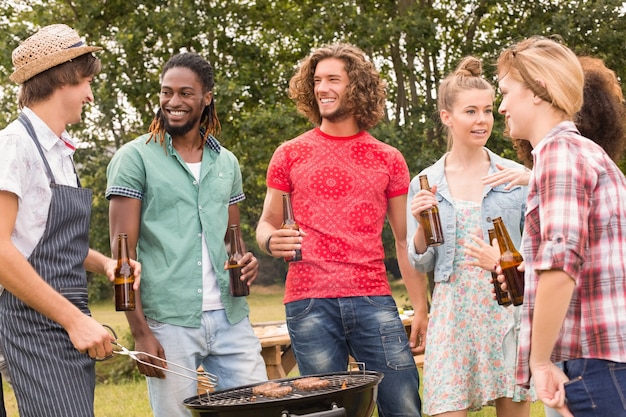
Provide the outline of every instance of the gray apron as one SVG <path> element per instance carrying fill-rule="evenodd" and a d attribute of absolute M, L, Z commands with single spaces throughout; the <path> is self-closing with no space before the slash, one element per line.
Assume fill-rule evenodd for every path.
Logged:
<path fill-rule="evenodd" d="M 90 417 L 94 416 L 95 362 L 85 354 L 81 354 L 74 348 L 66 331 L 59 324 L 48 319 L 5 290 L 0 300 L 0 324 L 5 352 L 21 417 Z M 51 169 L 44 155 L 32 125 L 25 115 L 21 114 L 18 119 L 25 126 L 41 155 L 49 178 L 52 195 L 45 231 L 41 239 L 28 259 L 29 262 L 42 278 L 86 314 L 90 315 L 88 304 L 86 274 L 83 264 L 89 249 L 88 239 L 91 208 L 91 190 L 62 185 L 56 183 Z"/>

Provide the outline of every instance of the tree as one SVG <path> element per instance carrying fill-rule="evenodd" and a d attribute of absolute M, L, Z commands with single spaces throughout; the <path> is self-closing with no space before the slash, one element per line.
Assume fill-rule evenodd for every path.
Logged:
<path fill-rule="evenodd" d="M 372 131 L 373 135 L 403 151 L 413 175 L 439 157 L 446 149 L 445 135 L 438 121 L 436 106 L 437 85 L 452 70 L 463 56 L 471 54 L 483 60 L 487 76 L 495 82 L 493 63 L 501 49 L 524 36 L 560 34 L 576 53 L 600 56 L 626 80 L 626 21 L 621 0 L 525 0 L 509 2 L 490 0 L 382 0 L 342 0 L 328 3 L 312 0 L 108 0 L 96 3 L 90 0 L 5 0 L 6 8 L 0 13 L 1 49 L 8 52 L 38 27 L 62 21 L 75 28 L 90 42 L 106 47 L 99 55 L 105 68 L 94 84 L 95 103 L 83 123 L 71 130 L 86 146 L 76 156 L 85 185 L 94 189 L 91 245 L 108 254 L 108 202 L 103 198 L 106 185 L 106 165 L 117 148 L 146 131 L 158 104 L 159 73 L 167 58 L 180 51 L 195 51 L 206 57 L 216 69 L 215 97 L 223 131 L 218 139 L 240 159 L 247 199 L 241 204 L 243 233 L 249 248 L 259 254 L 253 236 L 263 203 L 265 170 L 275 147 L 310 127 L 308 121 L 298 114 L 286 93 L 288 82 L 298 62 L 314 48 L 330 42 L 345 41 L 358 45 L 374 60 L 388 85 L 389 110 L 386 119 Z M 16 89 L 7 79 L 12 70 L 9 53 L 0 56 L 0 126 L 17 116 Z M 489 147 L 507 157 L 516 158 L 509 141 L 502 135 L 502 119 L 498 117 Z M 284 264 L 261 257 L 271 264 L 272 276 L 263 278 L 267 281 L 282 281 Z M 387 229 L 384 238 L 389 258 L 394 257 L 391 233 Z"/>

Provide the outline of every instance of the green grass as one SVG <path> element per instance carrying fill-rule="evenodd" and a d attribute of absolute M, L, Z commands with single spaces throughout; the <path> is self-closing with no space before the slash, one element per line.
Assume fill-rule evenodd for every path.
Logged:
<path fill-rule="evenodd" d="M 152 416 L 148 401 L 145 380 L 117 384 L 111 383 L 99 383 L 96 387 L 95 413 L 96 417 L 145 417 Z M 251 294 L 248 298 L 251 309 L 250 316 L 252 323 L 271 321 L 285 321 L 284 307 L 282 303 L 283 289 L 277 286 L 272 287 L 252 287 Z M 103 324 L 107 324 L 114 328 L 120 338 L 129 331 L 124 313 L 114 311 L 113 302 L 105 302 L 91 305 L 93 316 Z M 3 386 L 8 417 L 18 417 L 16 402 L 10 386 L 5 382 Z M 394 296 L 398 306 L 407 306 L 408 298 L 403 286 L 397 282 L 393 286 Z M 485 407 L 482 411 L 469 413 L 469 417 L 496 417 L 495 407 Z M 531 417 L 544 417 L 543 405 L 538 402 L 531 406 Z M 124 357 L 119 357 L 111 360 L 132 360 Z"/>

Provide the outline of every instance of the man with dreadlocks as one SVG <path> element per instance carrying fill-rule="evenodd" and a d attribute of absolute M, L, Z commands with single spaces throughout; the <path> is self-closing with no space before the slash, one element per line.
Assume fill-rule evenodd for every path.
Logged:
<path fill-rule="evenodd" d="M 205 371 L 219 375 L 217 390 L 264 381 L 267 377 L 259 343 L 248 319 L 249 308 L 245 298 L 230 296 L 228 273 L 225 269 L 227 255 L 225 240 L 228 225 L 241 222 L 237 203 L 244 199 L 241 174 L 237 158 L 214 138 L 220 129 L 213 95 L 214 79 L 212 66 L 196 53 L 182 53 L 174 56 L 166 63 L 161 73 L 160 106 L 148 133 L 124 145 L 116 152 L 107 169 L 108 182 L 106 196 L 110 201 L 110 228 L 112 251 L 116 254 L 117 233 L 127 233 L 131 256 L 142 260 L 144 276 L 135 311 L 126 313 L 137 349 L 192 369 L 202 365 Z M 196 384 L 193 380 L 138 363 L 139 370 L 147 377 L 150 402 L 155 417 L 191 416 L 190 412 L 181 403 L 196 394 Z M 250 283 L 257 277 L 258 261 L 249 251 L 241 261 L 243 278 Z M 163 366 L 160 360 L 146 359 L 154 364 Z"/>

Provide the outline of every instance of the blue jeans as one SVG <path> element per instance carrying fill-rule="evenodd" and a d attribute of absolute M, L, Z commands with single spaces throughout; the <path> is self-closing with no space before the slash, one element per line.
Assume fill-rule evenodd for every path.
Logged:
<path fill-rule="evenodd" d="M 626 416 L 626 363 L 618 363 L 605 360 L 580 358 L 564 362 L 564 371 L 570 380 L 565 385 L 567 407 L 577 417 L 598 417 L 602 416 L 621 417 Z"/>
<path fill-rule="evenodd" d="M 168 361 L 192 369 L 202 365 L 204 370 L 219 377 L 216 389 L 226 389 L 261 382 L 267 380 L 266 368 L 261 355 L 261 347 L 248 318 L 230 326 L 223 309 L 213 311 L 205 311 L 202 316 L 202 324 L 200 328 L 190 328 L 162 323 L 147 318 L 150 329 L 163 347 Z M 197 395 L 197 382 L 165 371 L 166 378 L 162 379 L 151 377 L 147 377 L 149 399 L 155 417 L 189 417 L 192 413 L 182 404 L 183 400 Z M 174 366 L 170 366 L 171 370 L 181 373 L 186 373 Z"/>
<path fill-rule="evenodd" d="M 373 297 L 353 297 L 330 299 L 307 299 L 286 304 L 286 316 L 288 329 L 299 370 L 301 375 L 342 372 L 346 371 L 350 354 L 357 362 L 363 362 L 367 370 L 380 372 L 385 375 L 378 387 L 377 405 L 380 417 L 415 417 L 421 415 L 421 402 L 418 391 L 419 387 L 419 379 L 416 366 L 409 347 L 406 332 L 399 316 L 395 302 L 391 296 L 377 296 Z"/>

